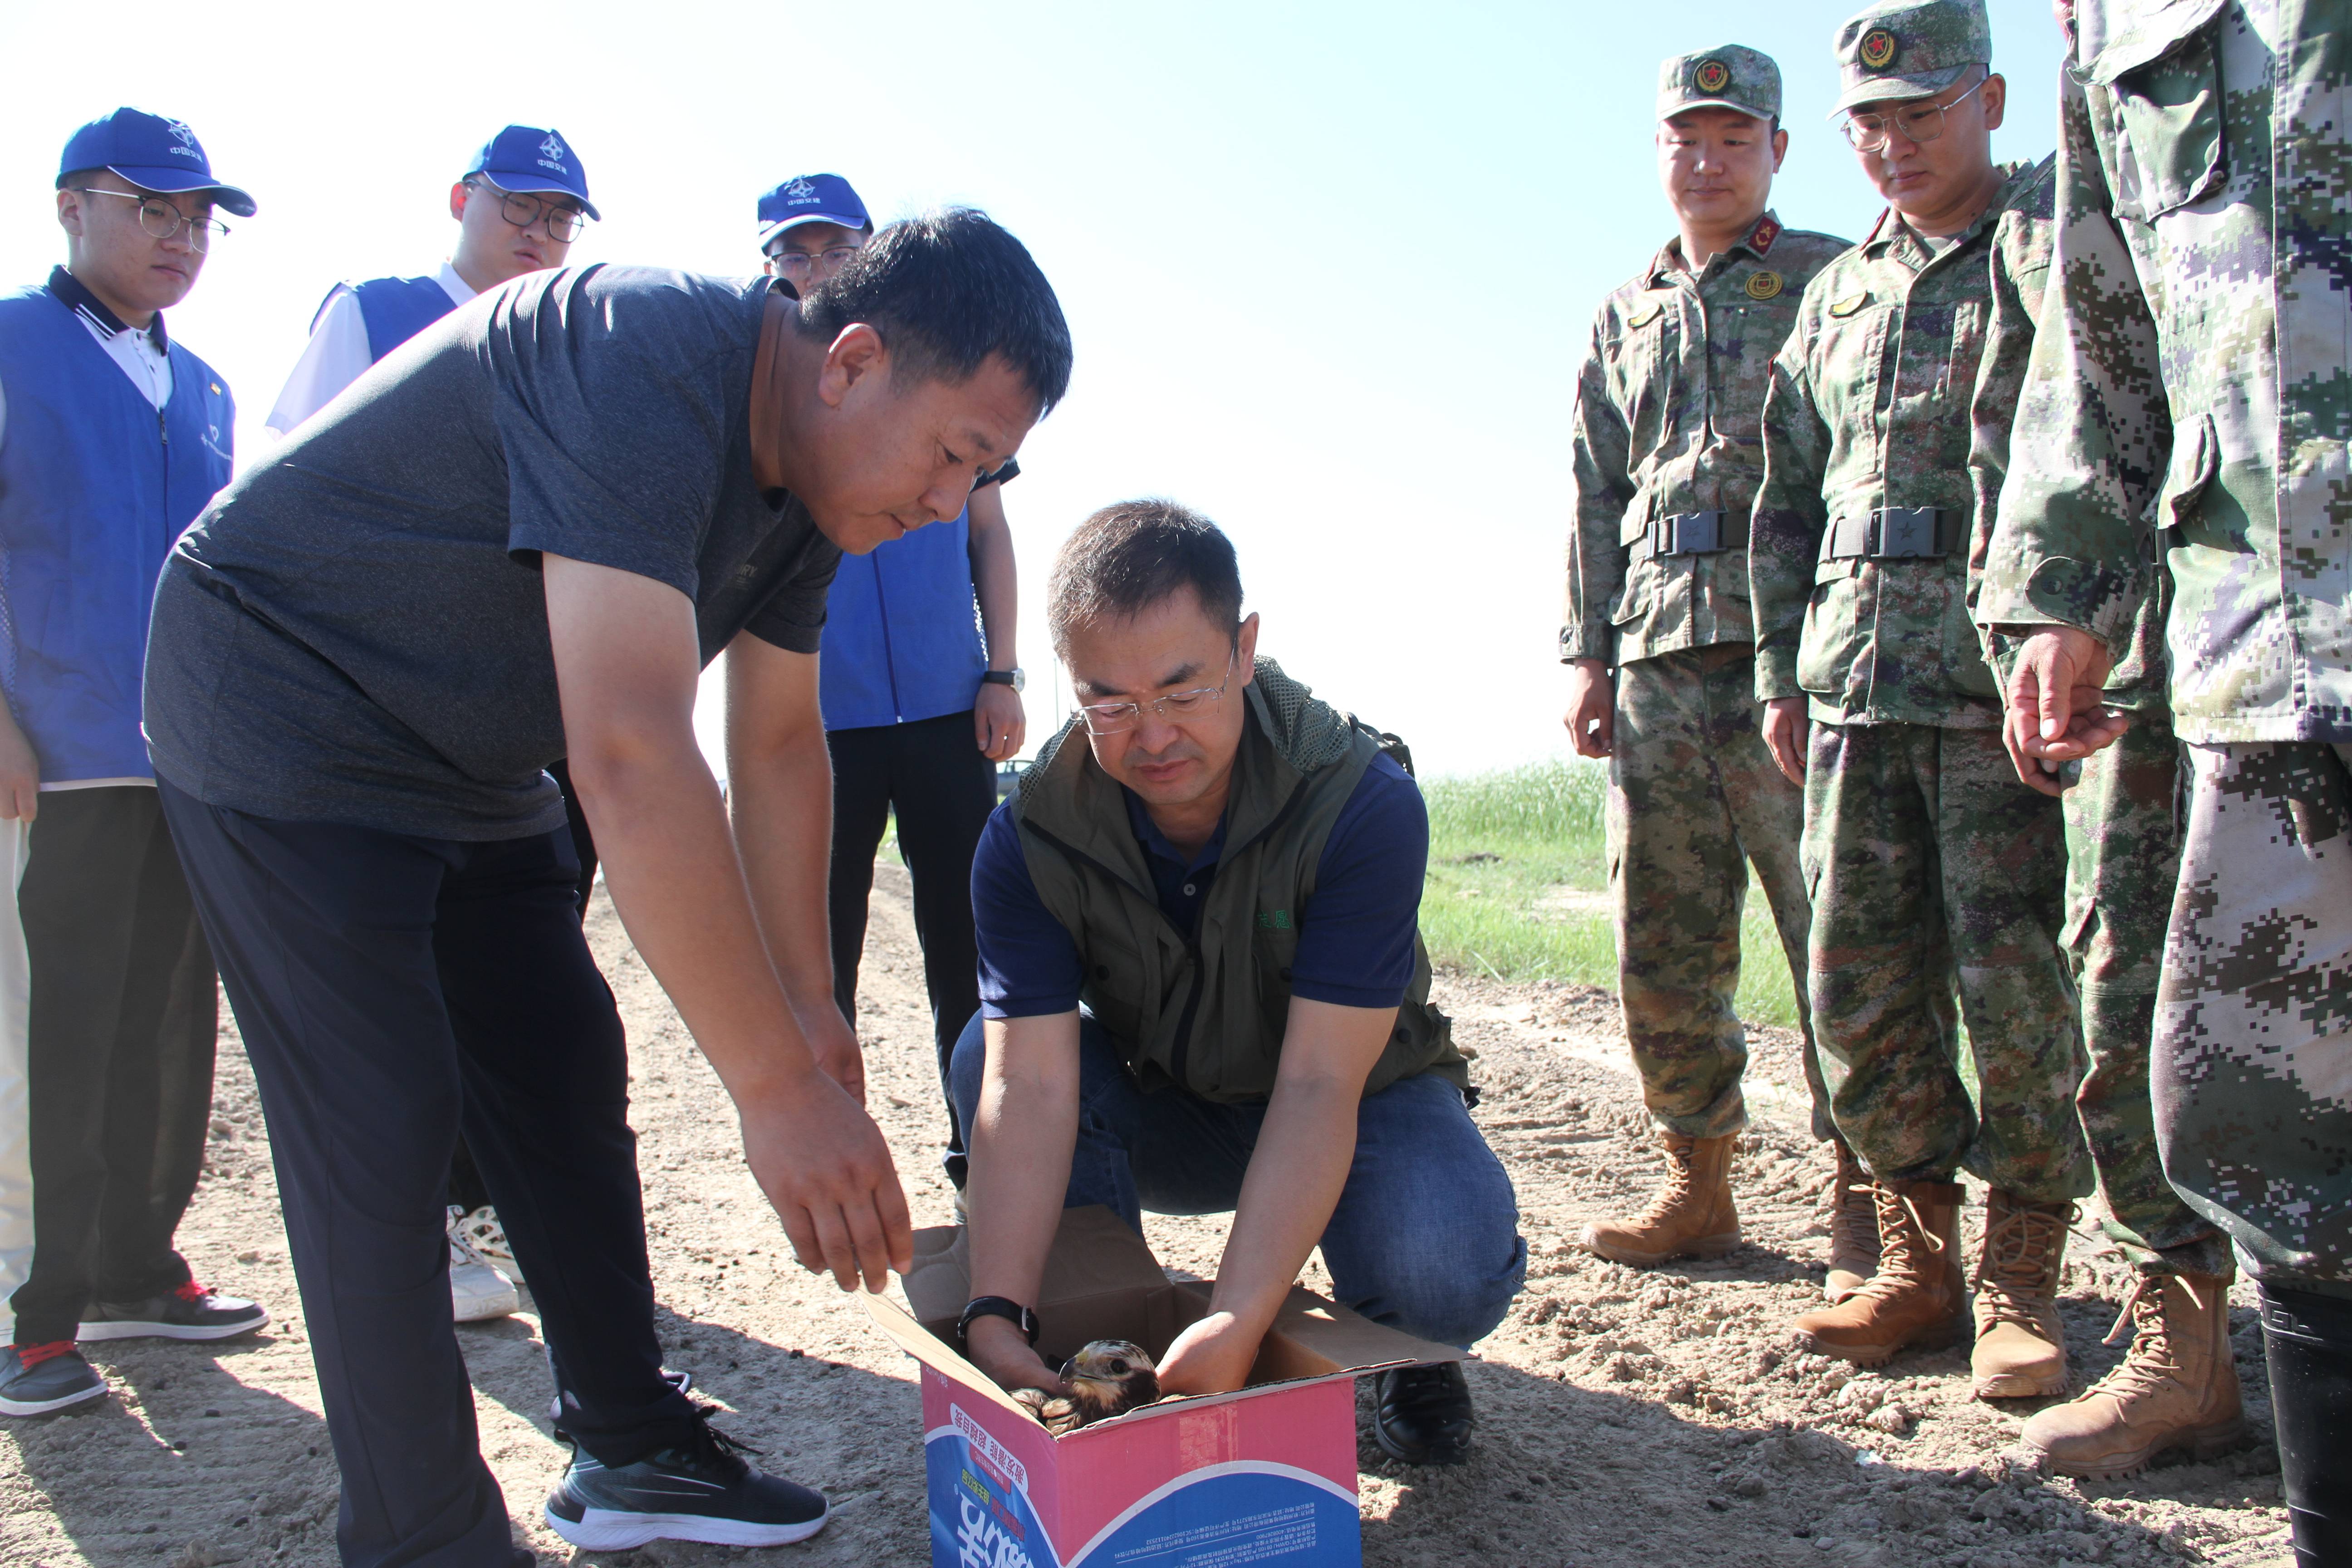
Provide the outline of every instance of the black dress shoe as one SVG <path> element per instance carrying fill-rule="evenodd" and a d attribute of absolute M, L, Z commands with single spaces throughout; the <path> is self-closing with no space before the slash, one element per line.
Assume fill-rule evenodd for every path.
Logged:
<path fill-rule="evenodd" d="M 1406 1463 L 1425 1466 L 1454 1466 L 1467 1461 L 1475 1419 L 1466 1379 L 1458 1362 L 1381 1373 L 1377 1378 L 1376 1442 L 1385 1453 Z"/>

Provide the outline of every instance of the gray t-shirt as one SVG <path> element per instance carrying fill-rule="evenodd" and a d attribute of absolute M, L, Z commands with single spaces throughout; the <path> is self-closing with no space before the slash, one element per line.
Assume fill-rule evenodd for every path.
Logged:
<path fill-rule="evenodd" d="M 815 654 L 838 554 L 794 497 L 757 488 L 747 427 L 751 374 L 771 279 L 740 281 L 646 268 L 599 266 L 536 274 L 490 292 L 430 326 L 364 374 L 341 399 L 226 489 L 173 548 L 158 587 L 146 668 L 145 730 L 156 772 L 205 803 L 270 818 L 341 823 L 445 839 L 495 840 L 553 830 L 565 815 L 546 765 L 566 754 L 539 560 L 541 551 L 642 574 L 693 598 L 706 664 L 740 630 L 789 651 Z"/>

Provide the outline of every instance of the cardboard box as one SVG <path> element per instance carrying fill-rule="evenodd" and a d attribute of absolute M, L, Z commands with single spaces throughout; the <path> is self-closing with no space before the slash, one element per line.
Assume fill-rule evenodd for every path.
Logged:
<path fill-rule="evenodd" d="M 1360 1563 L 1354 1377 L 1389 1368 L 1460 1359 L 1462 1352 L 1375 1324 L 1305 1289 L 1293 1288 L 1242 1392 L 1167 1401 L 1056 1437 L 959 1352 L 953 1331 L 971 1293 L 964 1231 L 949 1226 L 917 1233 L 915 1267 L 903 1281 L 911 1313 L 887 1297 L 862 1297 L 876 1323 L 919 1363 L 934 1568 L 1357 1568 Z M 1209 1310 L 1212 1285 L 1168 1278 L 1142 1239 L 1106 1207 L 1066 1210 L 1047 1262 L 1039 1304 L 1041 1356 L 1055 1366 L 1092 1339 L 1126 1338 L 1160 1358 L 1181 1331 Z"/>

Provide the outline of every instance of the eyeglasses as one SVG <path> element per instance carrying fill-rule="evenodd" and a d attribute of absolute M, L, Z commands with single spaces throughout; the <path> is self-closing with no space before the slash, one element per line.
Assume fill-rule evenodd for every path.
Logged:
<path fill-rule="evenodd" d="M 1129 700 L 1078 707 L 1089 734 L 1099 735 L 1117 733 L 1135 728 L 1140 721 L 1142 710 L 1148 707 L 1156 716 L 1180 722 L 1202 714 L 1221 700 L 1230 684 L 1237 660 L 1237 648 L 1230 659 L 1225 681 L 1218 686 L 1193 689 L 1140 701 Z"/>
<path fill-rule="evenodd" d="M 521 230 L 544 218 L 547 236 L 554 242 L 571 244 L 583 231 L 587 219 L 583 211 L 527 194 L 508 192 L 476 179 L 466 183 L 473 188 L 496 191 L 502 196 L 501 214 L 506 222 Z"/>
<path fill-rule="evenodd" d="M 838 268 L 857 254 L 862 246 L 838 246 L 814 254 L 786 249 L 771 252 L 770 257 L 779 272 L 790 279 L 805 278 L 811 274 L 820 260 L 829 268 Z"/>
<path fill-rule="evenodd" d="M 1944 134 L 1946 112 L 1979 91 L 1990 78 L 1989 74 L 1948 104 L 1928 103 L 1898 110 L 1895 115 L 1849 114 L 1842 128 L 1847 140 L 1858 152 L 1876 152 L 1887 145 L 1892 132 L 1898 132 L 1914 144 L 1927 144 Z"/>
<path fill-rule="evenodd" d="M 104 195 L 140 203 L 140 223 L 145 233 L 159 239 L 171 237 L 184 226 L 188 228 L 190 247 L 199 253 L 207 253 L 213 238 L 228 234 L 228 225 L 208 217 L 188 217 L 167 201 L 161 198 L 95 187 L 75 187 L 81 194 Z"/>

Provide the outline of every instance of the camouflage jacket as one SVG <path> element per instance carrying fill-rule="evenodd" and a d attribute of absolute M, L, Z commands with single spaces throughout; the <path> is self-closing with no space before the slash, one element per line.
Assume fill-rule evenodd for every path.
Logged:
<path fill-rule="evenodd" d="M 2154 326 L 2168 424 L 2155 447 L 2166 460 L 2151 510 L 2137 510 L 2136 458 L 2045 436 L 2044 421 L 2078 418 L 2079 397 L 2030 409 L 2016 431 L 2013 482 L 1977 613 L 1989 625 L 2061 622 L 2093 631 L 2120 653 L 2166 581 L 2152 561 L 2160 547 L 2174 599 L 2166 625 L 2171 700 L 2178 733 L 2190 742 L 2352 740 L 2352 474 L 2347 476 L 2346 369 L 2352 310 L 2338 259 L 2352 244 L 2341 100 L 2352 70 L 2352 38 L 2337 8 L 2289 0 L 2248 10 L 2230 0 L 2079 0 L 2073 73 L 2084 84 L 2092 159 L 2069 187 L 2065 243 L 2079 238 L 2083 265 L 2061 262 L 2042 325 L 2079 343 L 2095 343 L 2131 313 L 2124 279 L 2135 281 Z M 2126 425 L 2143 416 L 2128 404 L 2115 419 Z"/>
<path fill-rule="evenodd" d="M 2069 75 L 2061 74 L 2055 225 L 2013 226 L 2005 218 L 1992 256 L 1994 310 L 1976 397 L 1970 469 L 1978 504 L 1969 590 L 2003 685 L 2013 668 L 2017 640 L 1990 631 L 1985 603 L 2006 605 L 2000 625 L 2047 624 L 2023 590 L 2044 563 L 2038 547 L 2056 529 L 2081 525 L 2130 546 L 2114 563 L 2137 609 L 2106 628 L 2119 637 L 2106 693 L 2110 705 L 2153 715 L 2165 714 L 2164 613 L 2171 596 L 2151 519 L 2171 446 L 2171 420 L 2163 390 L 2157 334 L 2130 257 L 2109 211 L 2084 89 Z M 2063 272 L 2061 294 L 2076 319 L 2096 321 L 2095 332 L 2035 331 L 2049 284 Z"/>
<path fill-rule="evenodd" d="M 1769 212 L 1739 245 L 1713 258 L 1696 279 L 1680 265 L 1678 242 L 1670 242 L 1643 272 L 1610 294 L 1597 313 L 1578 386 L 1572 428 L 1573 495 L 1566 553 L 1566 594 L 1559 650 L 1562 661 L 1595 657 L 1621 664 L 1679 649 L 1751 640 L 1745 548 L 1710 553 L 1655 553 L 1653 523 L 1678 514 L 1718 510 L 1729 538 L 1742 539 L 1762 466 L 1759 426 L 1770 362 L 1787 335 L 1805 285 L 1847 242 L 1825 235 L 1784 229 Z"/>
<path fill-rule="evenodd" d="M 1889 209 L 1864 241 L 1832 262 L 1808 286 L 1794 330 L 1774 364 L 1764 416 L 1765 473 L 1751 522 L 1750 570 L 1759 700 L 1809 695 L 1812 717 L 1830 723 L 1908 722 L 1984 729 L 1998 724 L 1997 691 L 1969 610 L 1971 409 L 1991 310 L 1990 250 L 2005 218 L 2047 226 L 2052 207 L 2051 163 L 2012 166 L 1984 214 L 1937 254 Z M 1885 526 L 1891 549 L 1916 547 L 1928 559 L 1881 559 L 1853 552 Z"/>

